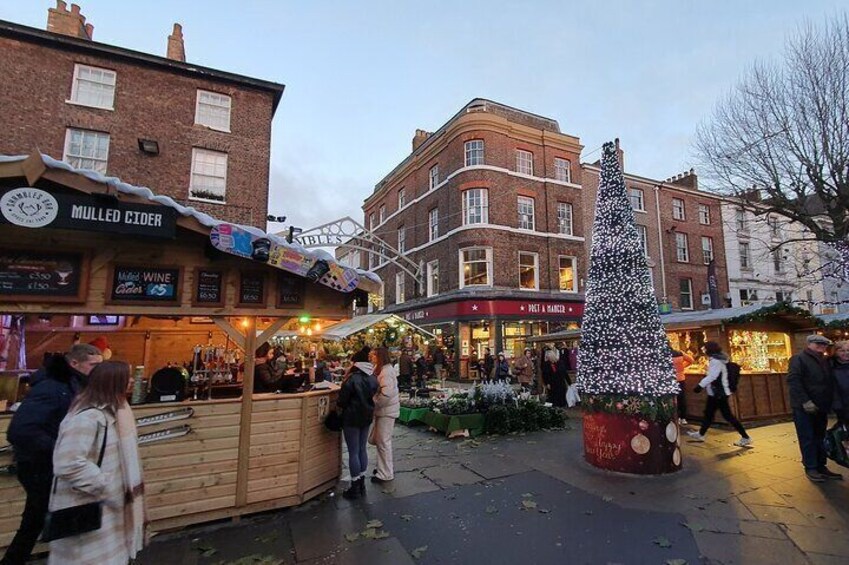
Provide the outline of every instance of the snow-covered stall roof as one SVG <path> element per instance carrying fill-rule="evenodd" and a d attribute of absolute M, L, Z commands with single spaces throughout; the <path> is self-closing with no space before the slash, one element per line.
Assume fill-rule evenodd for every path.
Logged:
<path fill-rule="evenodd" d="M 433 334 L 413 324 L 394 314 L 368 314 L 355 317 L 349 320 L 343 321 L 328 327 L 323 330 L 320 335 L 321 338 L 334 341 L 339 341 L 349 336 L 365 330 L 377 324 L 384 322 L 391 322 L 399 325 L 403 324 L 412 327 L 418 332 L 433 338 Z"/>

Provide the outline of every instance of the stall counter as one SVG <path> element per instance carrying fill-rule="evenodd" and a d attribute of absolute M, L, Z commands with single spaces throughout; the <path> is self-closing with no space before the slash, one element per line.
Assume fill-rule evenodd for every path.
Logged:
<path fill-rule="evenodd" d="M 785 417 L 792 412 L 789 402 L 789 394 L 787 386 L 785 373 L 744 373 L 740 375 L 737 392 L 731 396 L 731 407 L 742 422 Z M 696 393 L 692 389 L 705 377 L 704 373 L 688 373 L 686 375 L 686 384 L 687 419 L 702 420 L 706 400 L 706 392 Z M 717 411 L 716 420 L 720 422 L 725 421 Z"/>

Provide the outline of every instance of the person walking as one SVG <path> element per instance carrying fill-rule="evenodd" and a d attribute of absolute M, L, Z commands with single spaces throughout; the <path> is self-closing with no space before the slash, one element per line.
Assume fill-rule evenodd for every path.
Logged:
<path fill-rule="evenodd" d="M 67 354 L 51 356 L 42 368 L 31 377 L 31 389 L 13 416 L 7 432 L 8 441 L 13 446 L 17 469 L 17 477 L 26 494 L 26 500 L 19 528 L 0 563 L 4 565 L 22 565 L 27 561 L 42 530 L 48 507 L 53 475 L 53 453 L 61 422 L 66 415 L 73 400 L 86 386 L 90 372 L 102 359 L 101 351 L 94 346 L 85 344 L 77 344 L 72 347 Z"/>
<path fill-rule="evenodd" d="M 377 372 L 378 390 L 374 397 L 375 413 L 375 418 L 370 441 L 376 447 L 377 455 L 377 464 L 371 481 L 377 483 L 384 483 L 394 479 L 394 473 L 392 443 L 392 437 L 396 419 L 400 414 L 400 399 L 397 381 L 397 372 L 391 364 L 388 348 L 382 347 L 371 352 L 371 361 Z"/>
<path fill-rule="evenodd" d="M 377 389 L 377 381 L 374 376 L 374 365 L 368 361 L 371 348 L 365 347 L 351 357 L 353 364 L 349 370 L 341 386 L 336 406 L 341 409 L 342 430 L 349 456 L 349 468 L 351 476 L 351 483 L 349 488 L 342 493 L 346 499 L 355 499 L 365 495 L 365 472 L 368 466 L 367 445 L 369 430 L 373 420 L 375 407 L 373 397 Z"/>
<path fill-rule="evenodd" d="M 398 377 L 399 386 L 408 389 L 412 386 L 412 377 L 414 373 L 414 368 L 412 359 L 407 349 L 403 349 L 400 356 L 398 364 L 399 378 Z"/>
<path fill-rule="evenodd" d="M 504 352 L 499 352 L 495 362 L 494 375 L 494 380 L 506 380 L 509 384 L 511 376 L 509 363 Z"/>
<path fill-rule="evenodd" d="M 686 414 L 686 392 L 685 388 L 686 380 L 685 372 L 686 368 L 693 364 L 695 361 L 693 357 L 679 350 L 672 348 L 672 358 L 673 364 L 676 374 L 676 380 L 678 381 L 680 388 L 677 399 L 677 407 L 678 411 L 679 425 L 687 425 Z"/>
<path fill-rule="evenodd" d="M 554 407 L 563 408 L 567 407 L 566 396 L 567 385 L 568 379 L 567 370 L 559 362 L 560 355 L 556 349 L 546 349 L 541 370 L 544 385 L 547 391 L 547 399 Z"/>
<path fill-rule="evenodd" d="M 834 343 L 834 354 L 830 359 L 835 382 L 834 401 L 834 408 L 839 420 L 845 427 L 849 427 L 849 341 L 844 340 Z"/>
<path fill-rule="evenodd" d="M 705 435 L 711 426 L 718 409 L 727 422 L 733 426 L 741 435 L 741 439 L 733 444 L 740 447 L 747 447 L 753 443 L 746 430 L 732 412 L 729 403 L 729 399 L 732 393 L 729 382 L 727 365 L 729 358 L 723 353 L 719 344 L 713 341 L 707 341 L 705 345 L 705 352 L 710 358 L 706 375 L 693 390 L 698 393 L 705 389 L 708 395 L 702 423 L 699 431 L 688 431 L 687 435 L 699 442 L 705 441 Z"/>
<path fill-rule="evenodd" d="M 91 371 L 88 385 L 77 397 L 61 425 L 53 459 L 55 479 L 50 498 L 50 512 L 102 500 L 102 515 L 100 528 L 93 531 L 50 541 L 49 565 L 77 565 L 87 563 L 102 565 L 126 565 L 143 548 L 145 540 L 145 525 L 144 490 L 135 419 L 126 399 L 126 391 L 131 377 L 128 363 L 104 360 Z"/>
<path fill-rule="evenodd" d="M 830 471 L 826 466 L 826 454 L 824 444 L 829 412 L 834 401 L 834 377 L 831 366 L 824 354 L 832 343 L 827 337 L 819 335 L 809 335 L 807 339 L 807 347 L 801 352 L 791 357 L 787 378 L 793 418 L 806 475 L 809 480 L 819 483 L 829 479 L 839 480 L 843 478 L 841 474 Z"/>
<path fill-rule="evenodd" d="M 436 346 L 434 350 L 432 358 L 433 358 L 434 374 L 436 379 L 440 380 L 440 384 L 444 381 L 445 355 L 441 347 Z"/>
<path fill-rule="evenodd" d="M 428 365 L 427 359 L 422 353 L 416 353 L 414 357 L 414 362 L 416 377 L 416 387 L 422 389 L 428 389 L 427 381 Z"/>
<path fill-rule="evenodd" d="M 517 377 L 520 385 L 524 391 L 530 388 L 533 381 L 534 371 L 534 367 L 530 349 L 525 349 L 522 356 L 518 357 L 513 364 L 514 373 Z"/>
<path fill-rule="evenodd" d="M 482 365 L 483 375 L 482 380 L 486 381 L 494 379 L 495 359 L 493 356 L 489 347 L 485 347 L 484 351 L 484 355 Z"/>

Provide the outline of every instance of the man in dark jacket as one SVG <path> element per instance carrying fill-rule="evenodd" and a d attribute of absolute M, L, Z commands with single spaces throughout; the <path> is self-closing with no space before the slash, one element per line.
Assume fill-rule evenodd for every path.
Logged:
<path fill-rule="evenodd" d="M 86 385 L 88 375 L 95 366 L 102 361 L 101 351 L 92 345 L 77 344 L 65 355 L 56 355 L 47 360 L 44 367 L 34 374 L 31 380 L 31 389 L 14 415 L 7 431 L 7 437 L 14 449 L 17 468 L 17 476 L 26 493 L 26 501 L 19 528 L 2 561 L 2 565 L 19 565 L 27 561 L 42 529 L 48 506 L 53 475 L 52 466 L 52 455 L 61 422 L 67 413 L 74 397 Z"/>
<path fill-rule="evenodd" d="M 491 353 L 490 347 L 486 347 L 485 350 L 483 362 L 483 380 L 489 380 L 494 378 L 495 359 Z"/>
<path fill-rule="evenodd" d="M 824 355 L 831 341 L 822 335 L 812 335 L 807 338 L 807 348 L 791 358 L 787 377 L 790 399 L 797 436 L 807 477 L 813 482 L 823 482 L 828 479 L 841 480 L 843 476 L 826 468 L 826 454 L 823 443 L 827 426 L 828 412 L 832 405 L 834 393 L 834 381 L 831 367 Z"/>
<path fill-rule="evenodd" d="M 408 350 L 403 349 L 399 359 L 399 377 L 398 379 L 400 387 L 409 389 L 412 383 L 412 376 L 414 372 L 413 362 Z"/>

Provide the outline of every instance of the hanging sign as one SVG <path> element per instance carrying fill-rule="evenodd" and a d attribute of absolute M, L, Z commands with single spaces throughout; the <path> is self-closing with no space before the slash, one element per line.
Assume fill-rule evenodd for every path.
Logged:
<path fill-rule="evenodd" d="M 0 249 L 0 300 L 9 301 L 70 302 L 84 302 L 87 278 L 87 265 L 84 252 L 49 252 Z"/>
<path fill-rule="evenodd" d="M 72 195 L 48 192 L 38 188 L 24 187 L 22 188 L 0 189 L 0 222 L 30 228 L 49 228 L 104 232 L 167 238 L 174 238 L 176 233 L 176 210 L 162 205 L 148 205 L 123 202 L 112 196 L 87 194 Z"/>
<path fill-rule="evenodd" d="M 141 303 L 174 304 L 179 302 L 180 279 L 181 269 L 177 267 L 159 267 L 155 268 L 115 265 L 112 270 L 109 299 L 110 303 Z"/>

